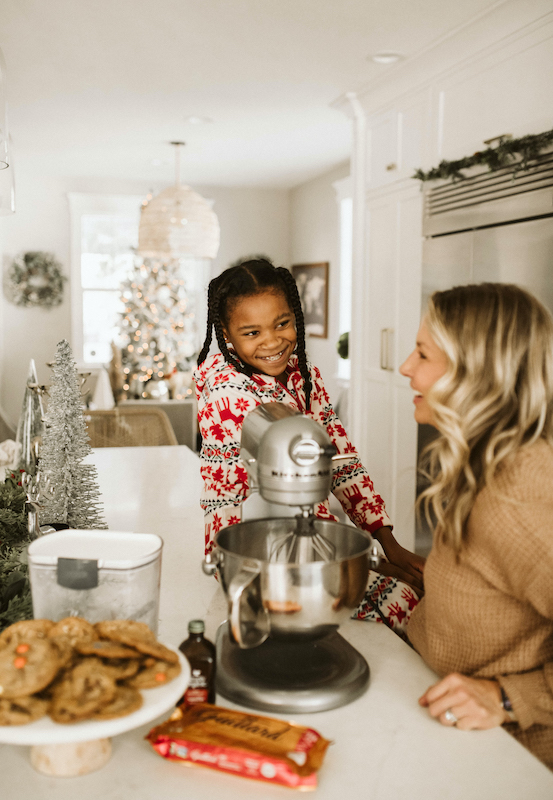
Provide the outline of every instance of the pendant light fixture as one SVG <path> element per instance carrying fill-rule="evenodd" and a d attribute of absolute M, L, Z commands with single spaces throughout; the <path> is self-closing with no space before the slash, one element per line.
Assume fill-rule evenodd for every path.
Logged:
<path fill-rule="evenodd" d="M 209 203 L 199 194 L 180 182 L 180 151 L 185 142 L 176 141 L 170 143 L 175 147 L 176 185 L 164 190 L 151 200 L 143 204 L 139 228 L 139 240 L 138 251 L 142 257 L 158 258 L 163 260 L 186 257 L 214 259 L 219 249 L 220 233 L 219 222 Z"/>

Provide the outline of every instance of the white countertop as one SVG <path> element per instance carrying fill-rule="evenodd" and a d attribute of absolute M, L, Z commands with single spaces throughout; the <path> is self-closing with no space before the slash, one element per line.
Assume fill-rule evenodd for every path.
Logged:
<path fill-rule="evenodd" d="M 417 705 L 417 698 L 436 678 L 416 653 L 384 626 L 351 620 L 339 630 L 367 659 L 371 669 L 371 682 L 367 693 L 350 705 L 313 715 L 286 715 L 295 721 L 313 727 L 335 743 L 329 748 L 321 770 L 316 797 L 321 800 L 381 800 L 387 798 L 414 800 L 547 800 L 553 799 L 553 774 L 501 729 L 470 733 L 442 727 Z M 210 639 L 226 612 L 226 602 L 214 579 L 204 576 L 200 568 L 203 551 L 203 519 L 198 503 L 200 483 L 197 455 L 182 447 L 108 448 L 94 450 L 108 523 L 113 530 L 159 533 L 165 541 L 162 564 L 160 639 L 177 646 L 186 636 L 188 619 L 204 617 Z M 102 770 L 77 778 L 49 778 L 33 771 L 27 748 L 0 744 L 0 787 L 6 800 L 99 800 L 242 800 L 291 796 L 289 789 L 255 782 L 200 768 L 187 768 L 160 758 L 143 738 L 151 724 L 113 738 L 113 758 Z M 221 697 L 221 705 L 232 705 Z"/>

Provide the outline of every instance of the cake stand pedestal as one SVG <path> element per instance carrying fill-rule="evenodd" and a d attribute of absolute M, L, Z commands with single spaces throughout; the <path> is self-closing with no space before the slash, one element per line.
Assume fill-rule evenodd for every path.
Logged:
<path fill-rule="evenodd" d="M 83 742 L 73 742 L 62 744 L 35 745 L 31 747 L 30 754 L 31 764 L 37 771 L 49 776 L 62 777 L 73 777 L 86 774 L 101 768 L 110 760 L 112 751 L 111 738 L 104 738 Z"/>
<path fill-rule="evenodd" d="M 185 691 L 190 679 L 190 666 L 185 657 L 178 651 L 182 672 L 167 685 L 142 691 L 143 703 L 142 707 L 129 715 L 110 720 L 98 721 L 93 720 L 64 725 L 55 723 L 48 716 L 29 724 L 20 726 L 0 726 L 0 743 L 31 746 L 30 764 L 38 771 L 49 776 L 72 777 L 83 775 L 101 768 L 111 757 L 111 737 L 131 730 L 155 719 L 173 707 Z"/>

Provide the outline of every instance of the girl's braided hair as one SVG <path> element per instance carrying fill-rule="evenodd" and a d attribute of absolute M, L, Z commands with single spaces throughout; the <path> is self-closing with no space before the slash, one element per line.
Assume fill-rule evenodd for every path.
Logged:
<path fill-rule="evenodd" d="M 291 273 L 285 267 L 276 267 L 266 258 L 255 258 L 233 265 L 211 281 L 208 288 L 208 312 L 206 337 L 197 361 L 198 365 L 202 364 L 210 349 L 213 328 L 221 352 L 228 363 L 242 373 L 250 376 L 256 372 L 252 366 L 242 363 L 234 353 L 228 349 L 224 338 L 223 327 L 227 327 L 232 308 L 241 299 L 268 291 L 281 292 L 285 297 L 295 317 L 297 340 L 296 352 L 300 373 L 303 377 L 307 408 L 309 408 L 312 386 L 305 348 L 305 327 L 303 313 L 296 283 Z"/>

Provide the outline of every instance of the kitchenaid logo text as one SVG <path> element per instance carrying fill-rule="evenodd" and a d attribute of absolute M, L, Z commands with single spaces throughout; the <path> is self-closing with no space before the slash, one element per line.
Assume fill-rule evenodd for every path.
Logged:
<path fill-rule="evenodd" d="M 255 724 L 255 718 L 244 718 L 240 720 L 233 719 L 216 712 L 199 710 L 196 716 L 196 721 L 201 722 L 213 722 L 256 735 L 269 740 L 276 741 L 284 734 L 292 729 L 287 725 L 279 731 L 271 732 L 266 728 Z"/>
<path fill-rule="evenodd" d="M 271 477 L 287 480 L 303 479 L 301 480 L 320 477 L 326 477 L 330 475 L 330 469 L 314 471 L 309 473 L 305 472 L 296 472 L 271 470 Z"/>

